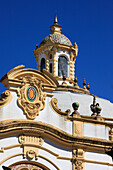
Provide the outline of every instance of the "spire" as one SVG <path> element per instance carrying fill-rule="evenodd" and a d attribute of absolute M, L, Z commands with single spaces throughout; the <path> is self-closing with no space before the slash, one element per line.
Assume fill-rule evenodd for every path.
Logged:
<path fill-rule="evenodd" d="M 54 19 L 54 24 L 50 27 L 51 29 L 50 28 L 51 34 L 57 33 L 61 34 L 62 26 L 58 24 L 58 21 L 56 13 Z"/>
<path fill-rule="evenodd" d="M 58 24 L 57 14 L 56 15 L 55 13 L 54 24 Z"/>

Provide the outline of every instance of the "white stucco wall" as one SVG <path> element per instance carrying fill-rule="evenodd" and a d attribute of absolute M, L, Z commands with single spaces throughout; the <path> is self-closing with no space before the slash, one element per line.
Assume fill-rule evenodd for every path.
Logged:
<path fill-rule="evenodd" d="M 56 91 L 52 94 L 54 94 L 54 97 L 58 99 L 58 105 L 61 110 L 63 110 L 70 109 L 72 113 L 73 112 L 72 103 L 74 102 L 78 102 L 79 104 L 79 108 L 78 110 L 81 116 L 82 115 L 91 116 L 92 112 L 90 109 L 90 105 L 93 104 L 93 96 L 85 94 L 79 93 L 70 92 L 60 91 Z M 97 103 L 99 103 L 101 108 L 102 108 L 101 115 L 103 117 L 113 118 L 113 103 L 110 102 L 110 101 L 100 98 L 97 97 L 96 100 Z"/>
<path fill-rule="evenodd" d="M 23 113 L 22 109 L 19 108 L 17 104 L 17 96 L 16 92 L 11 92 L 11 93 L 13 97 L 10 103 L 7 105 L 3 107 L 0 107 L 0 118 L 1 122 L 2 120 L 13 119 L 25 119 L 26 117 Z"/>
<path fill-rule="evenodd" d="M 113 168 L 113 166 L 110 166 L 109 163 L 111 163 L 112 165 L 113 161 L 112 163 L 112 158 L 106 154 L 93 153 L 89 152 L 85 152 L 85 159 L 87 160 L 91 160 L 95 161 L 100 162 L 100 164 L 98 163 L 99 164 L 95 163 L 85 163 L 85 170 L 91 170 L 89 169 L 94 170 L 96 169 L 97 170 L 112 170 Z M 105 163 L 109 165 L 104 165 Z"/>
<path fill-rule="evenodd" d="M 8 159 L 1 164 L 1 161 L 10 156 L 15 155 L 13 154 L 23 153 L 23 148 L 19 147 L 16 147 L 14 148 L 3 151 L 5 152 L 3 153 L 0 152 L 0 170 L 2 170 L 2 166 L 4 165 L 5 166 L 13 165 L 12 164 L 20 161 L 31 160 L 27 158 L 23 158 L 23 155 L 16 156 Z M 45 157 L 51 161 L 58 166 L 61 170 L 65 169 L 72 170 L 72 164 L 70 160 L 67 160 L 57 159 L 57 157 L 53 155 L 48 152 L 41 149 L 39 149 L 39 155 L 41 155 Z M 60 156 L 67 157 L 72 157 L 72 153 L 70 149 L 68 149 L 58 146 L 51 142 L 47 140 L 44 140 L 44 142 L 42 146 L 50 150 L 55 153 L 56 153 Z M 18 140 L 18 136 L 14 136 L 16 137 L 12 137 L 1 139 L 0 142 L 0 150 L 2 146 L 3 147 L 4 147 L 16 144 L 19 144 Z M 46 166 L 52 170 L 56 170 L 56 166 L 55 168 L 54 165 L 53 165 L 48 161 L 40 157 L 38 157 L 38 160 L 35 160 L 35 158 L 31 159 L 32 160 L 30 161 L 38 162 Z"/>
<path fill-rule="evenodd" d="M 93 101 L 93 97 L 89 95 L 76 93 L 61 91 L 56 91 L 52 93 L 54 98 L 57 98 L 58 102 L 58 107 L 63 111 L 67 111 L 65 110 L 70 109 L 72 113 L 73 111 L 72 104 L 73 102 L 77 102 L 79 103 L 79 107 L 78 112 L 79 110 L 80 115 L 84 115 L 91 116 L 92 113 L 90 109 L 90 105 L 91 105 Z M 35 120 L 47 123 L 52 125 L 68 133 L 72 133 L 72 122 L 70 121 L 65 121 L 65 118 L 59 115 L 55 112 L 52 109 L 49 103 L 50 102 L 52 98 L 50 97 L 46 97 L 45 103 L 46 103 L 45 107 L 41 112 L 40 110 L 39 116 L 37 116 Z M 18 107 L 17 102 L 17 96 L 16 92 L 11 92 L 11 93 L 13 97 L 12 101 L 7 105 L 3 107 L 0 108 L 0 120 L 15 119 L 26 119 L 26 115 L 24 114 L 22 109 Z M 97 137 L 105 139 L 108 139 L 108 131 L 109 131 L 108 127 L 97 125 L 85 123 L 83 125 L 83 135 L 86 136 L 93 137 Z M 99 98 L 96 99 L 100 105 L 102 109 L 101 115 L 104 117 L 111 117 L 112 119 L 113 109 L 113 104 L 106 100 Z"/>
<path fill-rule="evenodd" d="M 91 105 L 93 101 L 93 97 L 89 95 L 76 93 L 60 91 L 56 91 L 52 93 L 54 98 L 57 98 L 58 102 L 58 107 L 63 111 L 67 111 L 65 110 L 70 109 L 72 113 L 73 112 L 72 103 L 74 102 L 78 102 L 79 104 L 79 108 L 78 110 L 81 115 L 85 115 L 90 116 L 92 113 L 90 109 L 90 105 Z M 36 117 L 35 121 L 39 121 L 55 126 L 55 127 L 60 129 L 71 134 L 72 132 L 72 122 L 70 121 L 65 121 L 65 117 L 62 117 L 52 110 L 49 103 L 50 102 L 52 98 L 50 97 L 46 97 L 45 103 L 46 103 L 44 110 L 40 111 L 39 116 Z M 0 120 L 17 119 L 26 119 L 26 115 L 23 114 L 23 110 L 17 106 L 17 96 L 16 92 L 11 92 L 13 97 L 12 101 L 7 105 L 3 107 L 0 108 Z M 98 138 L 106 139 L 109 140 L 109 129 L 107 126 L 101 125 L 97 125 L 89 123 L 83 123 L 83 136 Z M 66 169 L 71 170 L 72 166 L 71 161 L 58 159 L 56 157 L 45 151 L 40 149 L 38 154 L 45 156 L 51 160 L 62 170 Z M 71 150 L 58 146 L 49 141 L 45 140 L 43 146 L 62 156 L 68 157 L 72 157 L 72 153 Z M 99 98 L 95 99 L 100 105 L 102 107 L 102 111 L 101 115 L 104 117 L 111 117 L 112 119 L 113 109 L 113 104 L 106 100 Z M 87 152 L 85 154 L 85 159 L 88 160 L 102 161 L 105 162 L 112 163 L 111 157 L 107 155 Z M 89 169 L 96 170 L 109 170 L 113 169 L 113 167 L 106 165 L 101 164 L 87 163 L 86 161 L 85 166 L 85 170 L 91 170 Z M 15 137 L 5 138 L 0 140 L 0 148 L 3 147 L 15 144 L 18 144 L 18 137 L 14 136 Z M 22 148 L 17 147 L 19 148 L 15 148 L 7 150 L 6 149 L 4 153 L 0 153 L 0 161 L 11 155 L 22 152 Z M 23 159 L 23 156 L 18 156 L 13 158 L 12 158 L 4 162 L 3 165 L 8 166 L 16 162 L 24 160 L 28 160 L 27 159 Z M 57 169 L 55 167 L 45 160 L 41 158 L 40 158 L 36 161 L 49 167 L 52 170 L 53 170 Z"/>
<path fill-rule="evenodd" d="M 65 118 L 60 116 L 51 109 L 53 108 L 51 108 L 49 103 L 51 99 L 51 97 L 46 97 L 45 104 L 46 102 L 46 105 L 44 109 L 45 110 L 40 111 L 39 116 L 37 116 L 35 120 L 38 121 L 44 122 L 45 123 L 50 124 L 56 127 L 69 133 L 72 133 L 72 122 L 68 121 L 65 121 Z M 26 115 L 24 114 L 22 109 L 17 105 L 17 96 L 16 92 L 11 92 L 11 93 L 13 97 L 12 101 L 7 105 L 3 107 L 0 108 L 0 118 L 1 122 L 2 120 L 13 119 L 26 119 Z"/>
<path fill-rule="evenodd" d="M 91 124 L 85 123 L 83 123 L 83 136 L 92 137 L 96 138 L 100 138 L 109 140 L 109 128 L 103 125 L 97 125 L 93 124 L 89 123 Z"/>

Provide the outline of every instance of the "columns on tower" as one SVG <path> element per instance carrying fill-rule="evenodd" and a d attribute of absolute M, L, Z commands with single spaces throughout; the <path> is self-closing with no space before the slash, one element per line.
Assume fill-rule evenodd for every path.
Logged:
<path fill-rule="evenodd" d="M 49 73 L 49 57 L 48 52 L 45 52 L 46 60 L 46 69 Z"/>
<path fill-rule="evenodd" d="M 53 76 L 56 76 L 56 51 L 54 51 L 53 54 Z"/>
<path fill-rule="evenodd" d="M 74 80 L 74 71 L 75 71 L 74 67 L 75 61 L 75 57 L 73 53 L 71 51 L 70 56 L 70 78 Z"/>

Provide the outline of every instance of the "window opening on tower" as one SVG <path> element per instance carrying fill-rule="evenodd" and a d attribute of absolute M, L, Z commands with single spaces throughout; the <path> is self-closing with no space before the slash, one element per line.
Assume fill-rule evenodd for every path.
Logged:
<path fill-rule="evenodd" d="M 45 58 L 42 58 L 41 61 L 41 72 L 44 68 L 45 70 Z"/>
<path fill-rule="evenodd" d="M 59 77 L 63 77 L 64 74 L 66 78 L 68 75 L 67 63 L 68 61 L 66 57 L 64 56 L 60 56 L 58 59 L 58 75 Z"/>
<path fill-rule="evenodd" d="M 49 66 L 49 72 L 52 73 L 52 63 L 50 63 Z"/>

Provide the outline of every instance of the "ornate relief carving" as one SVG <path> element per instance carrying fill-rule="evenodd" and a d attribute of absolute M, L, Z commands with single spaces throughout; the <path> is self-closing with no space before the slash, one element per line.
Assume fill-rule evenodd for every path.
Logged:
<path fill-rule="evenodd" d="M 29 146 L 29 144 L 32 144 L 30 143 L 37 145 L 42 146 L 42 145 L 44 141 L 41 137 L 30 136 L 26 136 L 22 135 L 20 136 L 19 137 L 19 143 L 22 144 L 24 152 L 24 158 L 28 157 L 29 159 L 33 159 L 35 156 L 35 159 L 38 159 L 38 148 L 37 147 Z"/>
<path fill-rule="evenodd" d="M 39 116 L 39 111 L 44 109 L 45 105 L 46 92 L 42 92 L 42 81 L 37 79 L 35 76 L 31 77 L 32 76 L 24 76 L 26 77 L 19 78 L 23 80 L 22 88 L 18 89 L 18 95 L 19 97 L 17 101 L 18 101 L 18 105 L 22 108 L 28 119 L 35 119 L 38 114 Z"/>
<path fill-rule="evenodd" d="M 29 163 L 23 164 L 25 163 L 20 163 L 19 165 L 15 165 L 11 166 L 11 169 L 14 170 L 45 170 L 39 166 L 33 165 Z"/>
<path fill-rule="evenodd" d="M 83 170 L 84 169 L 83 165 L 84 153 L 82 149 L 75 149 L 77 150 L 73 150 L 73 156 L 72 160 L 73 164 L 73 170 Z"/>
<path fill-rule="evenodd" d="M 83 170 L 82 161 L 80 161 L 76 160 L 75 163 L 75 170 Z"/>
<path fill-rule="evenodd" d="M 8 102 L 9 104 L 12 99 L 12 96 L 9 90 L 7 90 L 1 94 L 0 103 L 0 107 L 2 107 L 8 104 Z"/>
<path fill-rule="evenodd" d="M 75 50 L 75 54 L 77 57 L 78 53 L 78 47 L 75 41 L 73 46 Z"/>
<path fill-rule="evenodd" d="M 113 128 L 110 128 L 109 133 L 109 140 L 113 141 Z"/>
<path fill-rule="evenodd" d="M 73 121 L 73 135 L 76 136 L 82 136 L 82 129 L 83 131 L 82 126 L 83 125 L 82 122 L 78 121 Z"/>
<path fill-rule="evenodd" d="M 26 154 L 29 159 L 33 159 L 35 156 L 35 152 L 36 151 L 30 150 L 26 152 Z M 38 155 L 36 155 L 37 156 L 36 158 L 37 160 Z"/>
<path fill-rule="evenodd" d="M 70 111 L 68 108 L 65 112 L 61 111 L 61 109 L 59 109 L 57 104 L 58 102 L 59 101 L 55 98 L 52 98 L 50 102 L 50 105 L 55 112 L 61 115 L 65 116 L 69 115 L 71 111 Z"/>

